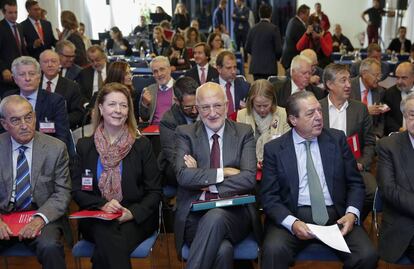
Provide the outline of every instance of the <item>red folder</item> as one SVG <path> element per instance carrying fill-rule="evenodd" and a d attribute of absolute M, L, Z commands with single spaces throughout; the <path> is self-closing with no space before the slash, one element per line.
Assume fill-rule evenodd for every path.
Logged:
<path fill-rule="evenodd" d="M 348 137 L 347 138 L 347 142 L 351 150 L 354 155 L 355 159 L 359 159 L 361 156 L 361 151 L 359 139 L 358 134 L 355 134 Z"/>
<path fill-rule="evenodd" d="M 145 135 L 159 135 L 159 125 L 150 125 L 148 126 L 142 130 L 142 134 Z"/>
<path fill-rule="evenodd" d="M 115 213 L 109 213 L 99 210 L 84 210 L 77 212 L 70 215 L 69 218 L 74 219 L 91 218 L 95 218 L 105 220 L 112 220 L 116 219 L 122 215 L 122 213 L 121 212 Z"/>
<path fill-rule="evenodd" d="M 2 221 L 6 223 L 12 232 L 12 236 L 16 236 L 17 237 L 21 229 L 27 224 L 31 221 L 32 217 L 36 212 L 34 209 L 33 211 L 29 211 L 15 212 L 8 214 L 1 215 L 1 217 Z"/>

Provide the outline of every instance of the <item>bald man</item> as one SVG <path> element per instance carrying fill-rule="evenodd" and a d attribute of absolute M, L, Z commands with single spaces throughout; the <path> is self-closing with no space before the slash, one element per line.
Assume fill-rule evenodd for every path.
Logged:
<path fill-rule="evenodd" d="M 198 88 L 196 94 L 196 104 L 201 120 L 191 125 L 182 125 L 176 128 L 176 163 L 177 179 L 179 187 L 177 197 L 177 210 L 175 222 L 176 247 L 180 254 L 183 245 L 187 243 L 190 247 L 186 268 L 199 268 L 203 269 L 216 268 L 233 268 L 233 246 L 245 238 L 253 228 L 258 238 L 260 229 L 253 205 L 234 206 L 191 212 L 191 203 L 198 201 L 250 193 L 254 190 L 256 169 L 255 142 L 252 130 L 250 126 L 232 121 L 226 119 L 227 111 L 227 101 L 226 96 L 219 84 L 208 82 Z"/>

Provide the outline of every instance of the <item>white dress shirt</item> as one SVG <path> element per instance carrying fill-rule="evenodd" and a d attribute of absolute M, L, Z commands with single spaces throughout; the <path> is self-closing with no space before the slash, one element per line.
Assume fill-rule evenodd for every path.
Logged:
<path fill-rule="evenodd" d="M 93 90 L 92 94 L 98 91 L 99 90 L 98 83 L 98 73 L 95 69 L 94 71 L 93 86 Z M 105 81 L 106 77 L 106 70 L 107 66 L 106 63 L 101 72 L 103 82 Z"/>
<path fill-rule="evenodd" d="M 339 130 L 342 130 L 345 134 L 346 136 L 346 127 L 347 129 L 346 122 L 347 118 L 346 111 L 349 104 L 346 100 L 339 110 L 330 100 L 330 95 L 328 95 L 328 99 L 329 117 L 329 127 L 332 128 Z"/>
<path fill-rule="evenodd" d="M 58 82 L 59 76 L 58 74 L 56 77 L 49 81 L 51 81 L 51 92 L 53 92 L 54 93 Z M 44 75 L 43 74 L 42 83 L 42 89 L 46 90 L 47 86 L 47 82 L 50 80 Z"/>

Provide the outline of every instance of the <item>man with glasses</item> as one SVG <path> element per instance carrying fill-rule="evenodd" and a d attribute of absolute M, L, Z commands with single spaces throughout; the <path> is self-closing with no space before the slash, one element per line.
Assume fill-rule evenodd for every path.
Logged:
<path fill-rule="evenodd" d="M 87 49 L 87 56 L 88 60 L 91 65 L 85 68 L 81 71 L 79 75 L 78 82 L 81 88 L 82 98 L 82 103 L 89 103 L 94 93 L 98 91 L 102 88 L 104 82 L 107 76 L 107 67 L 108 63 L 107 60 L 107 56 L 104 51 L 103 48 L 98 45 L 94 45 Z"/>
<path fill-rule="evenodd" d="M 366 58 L 361 62 L 359 74 L 361 74 L 351 80 L 351 93 L 350 98 L 360 101 L 367 106 L 369 114 L 373 117 L 374 134 L 378 137 L 382 137 L 384 134 L 384 113 L 389 111 L 389 107 L 383 104 L 384 90 L 378 83 L 381 79 L 381 67 L 380 63 L 377 59 L 371 58 Z"/>
<path fill-rule="evenodd" d="M 79 75 L 82 70 L 82 68 L 76 64 L 74 63 L 76 46 L 71 41 L 67 40 L 62 40 L 58 42 L 57 41 L 55 50 L 58 54 L 60 59 L 61 76 L 68 79 L 75 81 L 77 81 Z"/>
<path fill-rule="evenodd" d="M 164 114 L 160 124 L 160 133 L 161 151 L 159 157 L 158 156 L 160 170 L 163 172 L 164 178 L 164 184 L 168 185 L 177 186 L 177 181 L 175 173 L 175 144 L 171 140 L 174 136 L 175 130 L 179 125 L 190 124 L 194 123 L 197 120 L 198 112 L 195 106 L 195 95 L 198 85 L 196 81 L 189 77 L 181 77 L 175 82 L 173 87 L 174 93 L 174 103 L 170 109 Z"/>
<path fill-rule="evenodd" d="M 196 94 L 196 103 L 201 121 L 197 121 L 195 124 L 178 126 L 176 130 L 176 173 L 179 186 L 177 196 L 177 209 L 175 220 L 176 247 L 180 255 L 183 244 L 188 244 L 190 248 L 186 268 L 198 268 L 202 269 L 217 268 L 233 268 L 233 246 L 245 238 L 252 230 L 259 231 L 254 207 L 250 205 L 232 206 L 199 211 L 190 211 L 192 202 L 203 201 L 250 193 L 254 190 L 256 169 L 255 142 L 252 130 L 250 126 L 226 119 L 227 109 L 227 98 L 219 84 L 208 82 L 198 88 Z"/>
<path fill-rule="evenodd" d="M 69 244 L 71 240 L 70 227 L 66 215 L 68 206 L 71 199 L 71 186 L 69 174 L 69 159 L 64 143 L 54 138 L 35 131 L 37 119 L 31 104 L 23 97 L 16 95 L 12 95 L 3 99 L 0 104 L 0 121 L 7 133 L 0 134 L 0 161 L 2 168 L 0 175 L 0 181 L 3 186 L 0 190 L 0 210 L 3 214 L 13 212 L 32 210 L 36 212 L 28 223 L 21 228 L 17 235 L 13 235 L 10 227 L 0 219 L 0 252 L 21 241 L 36 253 L 37 259 L 42 265 L 44 269 L 66 268 L 63 245 L 60 239 L 62 231 Z"/>
<path fill-rule="evenodd" d="M 381 68 L 381 76 L 380 81 L 385 80 L 391 72 L 389 64 L 385 61 L 382 61 L 382 54 L 381 47 L 376 43 L 370 43 L 367 49 L 367 58 L 371 58 L 376 59 L 380 62 Z M 361 61 L 357 61 L 352 64 L 350 69 L 351 77 L 355 77 L 359 75 Z"/>

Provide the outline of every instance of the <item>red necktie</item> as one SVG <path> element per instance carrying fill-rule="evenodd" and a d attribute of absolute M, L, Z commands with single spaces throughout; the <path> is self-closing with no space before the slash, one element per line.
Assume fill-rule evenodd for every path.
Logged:
<path fill-rule="evenodd" d="M 18 49 L 21 55 L 21 44 L 19 34 L 17 30 L 17 25 L 15 24 L 13 24 L 13 29 L 14 35 Z"/>
<path fill-rule="evenodd" d="M 47 84 L 46 91 L 51 92 L 52 90 L 51 91 L 51 86 L 52 82 L 51 81 L 47 81 Z"/>
<path fill-rule="evenodd" d="M 219 140 L 219 135 L 215 133 L 210 137 L 214 140 L 213 141 L 210 154 L 210 168 L 220 168 L 220 148 L 218 138 Z M 205 194 L 205 200 L 210 200 L 219 198 L 217 193 L 211 193 L 210 191 L 206 191 Z"/>
<path fill-rule="evenodd" d="M 205 67 L 200 67 L 201 71 L 200 83 L 201 85 L 205 83 L 206 81 Z"/>
<path fill-rule="evenodd" d="M 366 105 L 368 105 L 368 91 L 366 88 L 363 92 L 362 100 L 362 104 L 363 103 Z"/>
<path fill-rule="evenodd" d="M 36 21 L 35 24 L 40 40 L 41 38 L 42 44 L 44 41 L 44 34 L 41 26 L 39 22 L 40 21 Z"/>
<path fill-rule="evenodd" d="M 231 84 L 232 83 L 228 82 L 226 84 L 226 94 L 228 102 L 228 110 L 227 115 L 230 115 L 234 113 L 235 111 L 233 100 L 233 98 L 230 90 L 231 86 Z"/>

